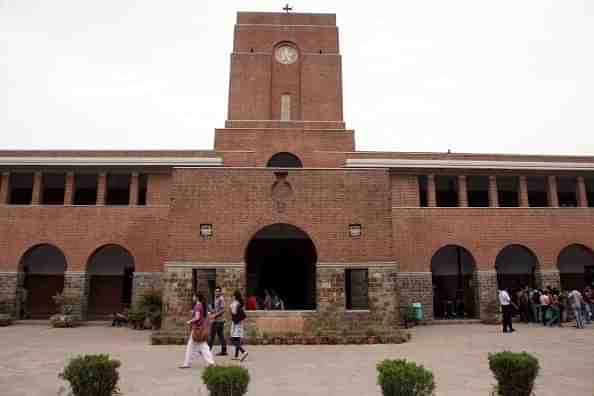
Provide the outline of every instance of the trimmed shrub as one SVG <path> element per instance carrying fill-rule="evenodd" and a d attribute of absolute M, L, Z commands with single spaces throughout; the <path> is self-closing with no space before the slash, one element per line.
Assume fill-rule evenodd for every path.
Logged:
<path fill-rule="evenodd" d="M 497 381 L 496 395 L 505 396 L 528 396 L 532 394 L 535 379 L 538 374 L 539 368 L 538 360 L 533 356 L 525 352 L 519 353 L 515 353 L 508 351 L 489 354 L 489 366 Z"/>
<path fill-rule="evenodd" d="M 385 360 L 377 365 L 378 374 L 378 382 L 382 390 L 383 396 L 430 396 L 434 394 L 435 386 L 433 373 L 426 369 L 421 365 L 417 365 L 413 362 L 408 362 L 402 358 L 398 360 Z"/>
<path fill-rule="evenodd" d="M 50 317 L 50 325 L 54 328 L 73 328 L 78 326 L 78 322 L 75 317 L 76 316 L 71 315 L 55 314 Z"/>
<path fill-rule="evenodd" d="M 108 355 L 81 355 L 71 360 L 59 377 L 69 382 L 71 387 L 73 396 L 113 396 L 121 394 L 117 386 L 119 378 L 119 374 L 117 370 L 121 364 L 119 360 L 111 360 Z"/>
<path fill-rule="evenodd" d="M 246 395 L 250 378 L 247 368 L 238 366 L 210 366 L 205 369 L 202 375 L 202 378 L 209 392 L 210 396 L 237 396 Z"/>
<path fill-rule="evenodd" d="M 156 330 L 161 327 L 162 311 L 162 293 L 160 289 L 150 288 L 144 292 L 140 301 L 139 306 L 140 309 L 144 310 L 151 323 L 151 327 Z"/>

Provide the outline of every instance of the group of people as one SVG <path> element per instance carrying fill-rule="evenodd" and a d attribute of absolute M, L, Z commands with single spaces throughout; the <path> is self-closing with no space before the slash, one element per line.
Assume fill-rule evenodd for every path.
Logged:
<path fill-rule="evenodd" d="M 216 336 L 220 340 L 221 350 L 216 356 L 227 356 L 227 345 L 225 335 L 225 314 L 226 308 L 225 297 L 223 296 L 221 287 L 217 286 L 215 289 L 215 298 L 211 307 L 207 307 L 206 299 L 202 293 L 197 293 L 192 310 L 192 317 L 187 322 L 191 329 L 186 349 L 184 362 L 179 368 L 187 368 L 191 367 L 192 359 L 196 353 L 200 354 L 208 365 L 214 365 L 214 360 L 212 349 Z M 240 291 L 236 290 L 233 294 L 233 299 L 229 306 L 231 316 L 230 337 L 232 344 L 235 348 L 233 360 L 244 361 L 248 356 L 248 352 L 242 347 L 242 339 L 244 335 L 243 323 L 246 317 L 244 302 Z M 208 330 L 208 335 L 206 340 L 196 340 L 193 333 L 204 329 L 205 326 Z"/>
<path fill-rule="evenodd" d="M 276 292 L 275 290 L 271 290 L 265 289 L 263 298 L 254 296 L 249 296 L 246 302 L 246 306 L 248 310 L 284 310 L 285 306 L 284 302 Z"/>
<path fill-rule="evenodd" d="M 513 332 L 512 317 L 517 313 L 520 317 L 520 321 L 538 323 L 551 327 L 555 325 L 561 326 L 569 311 L 575 320 L 577 328 L 583 328 L 585 324 L 591 324 L 594 310 L 594 301 L 592 290 L 588 285 L 582 292 L 574 288 L 568 292 L 558 290 L 548 286 L 544 289 L 532 289 L 526 286 L 512 293 L 507 289 L 500 289 L 499 294 L 499 302 L 501 306 L 503 315 L 503 332 Z"/>

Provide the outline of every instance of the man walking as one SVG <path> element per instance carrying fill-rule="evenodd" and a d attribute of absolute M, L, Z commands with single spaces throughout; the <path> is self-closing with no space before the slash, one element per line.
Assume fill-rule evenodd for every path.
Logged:
<path fill-rule="evenodd" d="M 582 307 L 583 299 L 581 294 L 578 290 L 574 289 L 568 295 L 570 305 L 572 309 L 576 322 L 576 328 L 583 328 L 584 326 L 582 316 Z"/>
<path fill-rule="evenodd" d="M 499 301 L 502 309 L 503 317 L 502 323 L 503 327 L 503 333 L 511 332 L 515 331 L 512 326 L 512 310 L 511 299 L 509 293 L 506 289 L 501 289 L 499 292 Z"/>
<path fill-rule="evenodd" d="M 208 344 L 211 351 L 213 346 L 215 335 L 220 339 L 221 345 L 221 352 L 216 355 L 219 356 L 223 356 L 227 355 L 227 347 L 224 334 L 224 326 L 225 322 L 224 318 L 225 308 L 225 303 L 221 287 L 217 286 L 215 289 L 215 297 L 213 313 L 212 315 L 214 319 L 211 326 L 211 330 L 209 334 Z"/>
<path fill-rule="evenodd" d="M 547 314 L 550 308 L 551 302 L 550 294 L 548 289 L 544 291 L 544 292 L 540 297 L 541 310 L 541 314 L 543 326 L 546 326 L 547 322 Z"/>

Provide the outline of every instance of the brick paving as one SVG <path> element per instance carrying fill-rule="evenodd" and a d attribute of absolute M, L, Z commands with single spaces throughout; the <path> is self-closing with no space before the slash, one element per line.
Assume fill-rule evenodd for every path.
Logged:
<path fill-rule="evenodd" d="M 399 345 L 306 346 L 267 346 L 249 347 L 250 356 L 245 364 L 252 377 L 249 390 L 251 396 L 276 395 L 339 396 L 347 395 L 360 396 L 381 394 L 376 384 L 375 363 L 386 358 L 406 358 L 423 364 L 435 372 L 437 384 L 437 395 L 488 395 L 493 381 L 487 362 L 487 353 L 506 349 L 533 352 L 539 359 L 542 367 L 535 392 L 538 396 L 555 395 L 594 396 L 594 325 L 581 330 L 569 327 L 551 329 L 533 325 L 517 325 L 518 331 L 512 334 L 501 334 L 499 326 L 471 325 L 441 325 L 412 328 L 412 342 Z M 190 371 L 176 368 L 183 358 L 184 346 L 150 346 L 147 341 L 149 333 L 120 328 L 89 326 L 76 329 L 51 329 L 42 325 L 19 325 L 0 329 L 0 394 L 4 396 L 41 396 L 56 395 L 63 383 L 56 377 L 68 358 L 80 353 L 108 353 L 122 361 L 120 386 L 124 396 L 166 395 L 171 396 L 207 395 L 199 379 L 204 364 L 198 361 Z"/>

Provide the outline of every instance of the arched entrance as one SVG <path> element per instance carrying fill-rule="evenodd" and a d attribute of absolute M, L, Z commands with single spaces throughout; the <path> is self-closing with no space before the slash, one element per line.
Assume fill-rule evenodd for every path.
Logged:
<path fill-rule="evenodd" d="M 509 288 L 512 292 L 520 289 L 526 286 L 535 287 L 535 272 L 538 267 L 538 260 L 532 251 L 524 246 L 515 244 L 508 246 L 501 250 L 497 256 L 495 264 L 498 286 L 501 289 Z"/>
<path fill-rule="evenodd" d="M 99 248 L 90 256 L 87 267 L 87 273 L 89 277 L 89 288 L 88 317 L 91 319 L 97 319 L 104 318 L 115 312 L 120 312 L 125 307 L 129 306 L 131 302 L 132 292 L 132 286 L 134 267 L 134 261 L 132 255 L 124 248 L 118 245 L 110 244 Z"/>
<path fill-rule="evenodd" d="M 562 250 L 558 257 L 558 267 L 560 274 L 561 289 L 568 290 L 576 289 L 581 290 L 587 285 L 594 287 L 594 253 L 588 248 L 579 244 L 574 244 L 566 247 Z"/>
<path fill-rule="evenodd" d="M 297 156 L 291 153 L 287 152 L 281 152 L 273 155 L 268 161 L 266 167 L 272 167 L 299 168 L 303 167 L 302 162 Z"/>
<path fill-rule="evenodd" d="M 26 295 L 26 302 L 19 305 L 20 312 L 18 312 L 20 318 L 41 319 L 46 319 L 57 312 L 57 308 L 52 298 L 55 295 L 62 292 L 64 287 L 64 275 L 67 266 L 66 259 L 62 251 L 58 248 L 49 244 L 43 244 L 32 247 L 22 257 L 19 266 L 22 273 L 22 287 L 27 291 L 24 293 L 21 290 L 18 294 L 22 302 L 23 294 Z"/>
<path fill-rule="evenodd" d="M 246 252 L 247 276 L 247 296 L 256 296 L 259 302 L 258 307 L 263 308 L 264 290 L 275 291 L 284 303 L 284 309 L 291 310 L 312 310 L 316 308 L 316 267 L 317 255 L 315 247 L 309 236 L 299 228 L 289 224 L 278 223 L 264 227 L 256 233 L 248 245 Z"/>
<path fill-rule="evenodd" d="M 475 261 L 471 254 L 464 248 L 460 246 L 449 245 L 439 249 L 432 258 L 431 264 L 433 291 L 434 314 L 434 318 L 444 319 L 447 318 L 472 318 L 476 317 L 476 296 L 474 281 L 473 279 L 476 267 Z"/>

